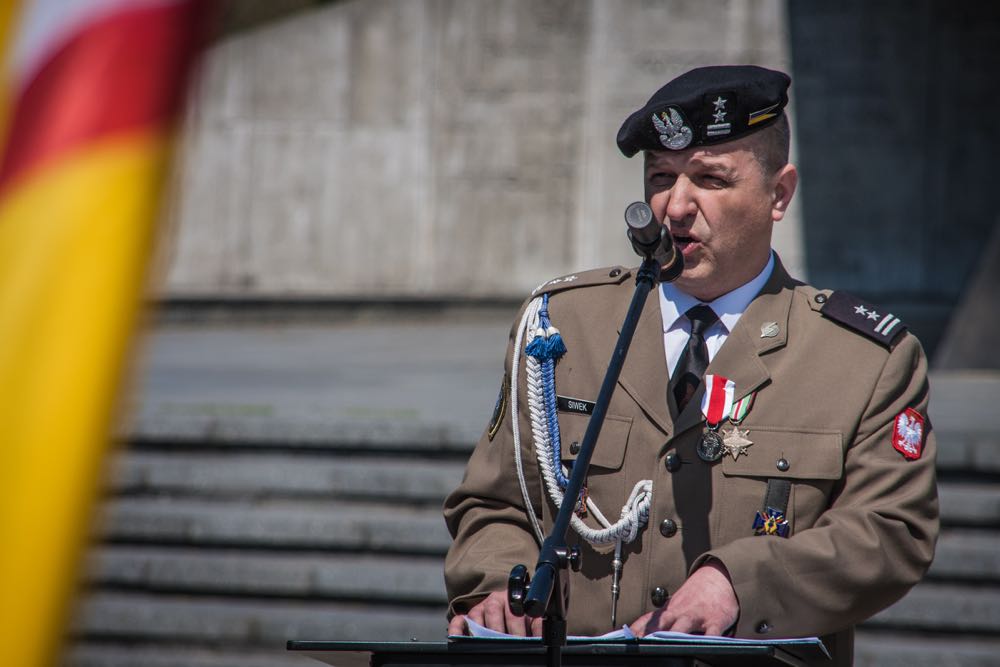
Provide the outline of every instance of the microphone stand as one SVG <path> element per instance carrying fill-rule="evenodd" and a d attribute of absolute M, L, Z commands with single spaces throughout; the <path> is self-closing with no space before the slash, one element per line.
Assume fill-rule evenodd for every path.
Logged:
<path fill-rule="evenodd" d="M 635 290 L 582 441 L 581 448 L 572 468 L 562 502 L 549 535 L 543 542 L 533 577 L 528 578 L 527 569 L 523 564 L 512 569 L 508 585 L 508 603 L 515 614 L 543 618 L 542 642 L 546 649 L 548 667 L 561 667 L 562 651 L 567 639 L 566 614 L 569 598 L 568 566 L 578 571 L 580 564 L 580 553 L 578 547 L 569 548 L 566 541 L 571 519 L 587 475 L 593 451 L 604 422 L 607 410 L 647 297 L 661 274 L 661 267 L 651 250 L 643 253 L 645 257 L 637 273 Z"/>

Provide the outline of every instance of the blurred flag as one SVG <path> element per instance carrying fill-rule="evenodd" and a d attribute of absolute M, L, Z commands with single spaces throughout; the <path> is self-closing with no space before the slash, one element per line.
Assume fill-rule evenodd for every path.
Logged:
<path fill-rule="evenodd" d="M 12 3 L 7 0 L 0 5 L 0 44 L 5 67 L 0 75 L 0 283 L 0 666 L 39 667 L 56 661 L 108 442 L 116 394 L 142 296 L 173 130 L 196 51 L 202 40 L 207 1 L 200 0 L 41 0 Z"/>

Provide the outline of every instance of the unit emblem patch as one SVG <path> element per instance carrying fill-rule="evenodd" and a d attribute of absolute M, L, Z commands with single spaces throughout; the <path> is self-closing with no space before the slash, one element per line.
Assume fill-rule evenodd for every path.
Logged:
<path fill-rule="evenodd" d="M 487 431 L 488 438 L 491 442 L 499 430 L 504 415 L 507 410 L 509 391 L 509 378 L 505 372 L 501 385 L 494 409 Z"/>
<path fill-rule="evenodd" d="M 893 430 L 892 441 L 893 447 L 909 460 L 914 460 L 920 458 L 923 444 L 925 419 L 920 413 L 911 408 L 907 408 L 896 417 Z"/>

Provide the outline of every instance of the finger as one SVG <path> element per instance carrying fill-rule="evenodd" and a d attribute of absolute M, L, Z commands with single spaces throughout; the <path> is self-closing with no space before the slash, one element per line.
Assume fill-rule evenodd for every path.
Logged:
<path fill-rule="evenodd" d="M 496 598 L 488 598 L 484 604 L 484 617 L 486 627 L 495 630 L 503 632 L 507 631 L 503 610 L 499 604 L 497 604 Z"/>
<path fill-rule="evenodd" d="M 673 620 L 668 629 L 675 632 L 689 633 L 702 632 L 703 630 L 703 624 L 697 619 L 687 616 L 680 616 Z"/>
<path fill-rule="evenodd" d="M 652 613 L 650 612 L 641 616 L 637 619 L 629 626 L 631 631 L 637 636 L 641 637 L 647 634 L 645 630 Z"/>
<path fill-rule="evenodd" d="M 466 616 L 462 615 L 455 615 L 449 624 L 448 631 L 448 635 L 450 636 L 467 634 Z"/>
<path fill-rule="evenodd" d="M 516 616 L 511 610 L 509 604 L 502 604 L 508 633 L 517 636 L 522 637 L 526 635 L 526 622 L 529 617 L 524 616 L 520 617 Z"/>
<path fill-rule="evenodd" d="M 729 625 L 723 626 L 724 621 L 713 619 L 705 622 L 704 626 L 706 635 L 723 636 Z"/>
<path fill-rule="evenodd" d="M 543 618 L 535 618 L 530 620 L 530 625 L 532 636 L 537 637 L 542 637 L 542 632 Z"/>
<path fill-rule="evenodd" d="M 484 615 L 483 604 L 481 603 L 468 610 L 467 617 L 471 620 L 482 626 L 486 626 Z"/>

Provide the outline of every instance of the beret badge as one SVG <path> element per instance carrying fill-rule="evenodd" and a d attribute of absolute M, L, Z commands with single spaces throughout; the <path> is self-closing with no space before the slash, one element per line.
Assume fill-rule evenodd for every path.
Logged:
<path fill-rule="evenodd" d="M 652 119 L 654 127 L 659 134 L 659 140 L 664 147 L 673 150 L 682 150 L 690 144 L 693 138 L 692 130 L 684 122 L 683 118 L 677 108 L 670 107 L 658 115 L 654 112 Z"/>

